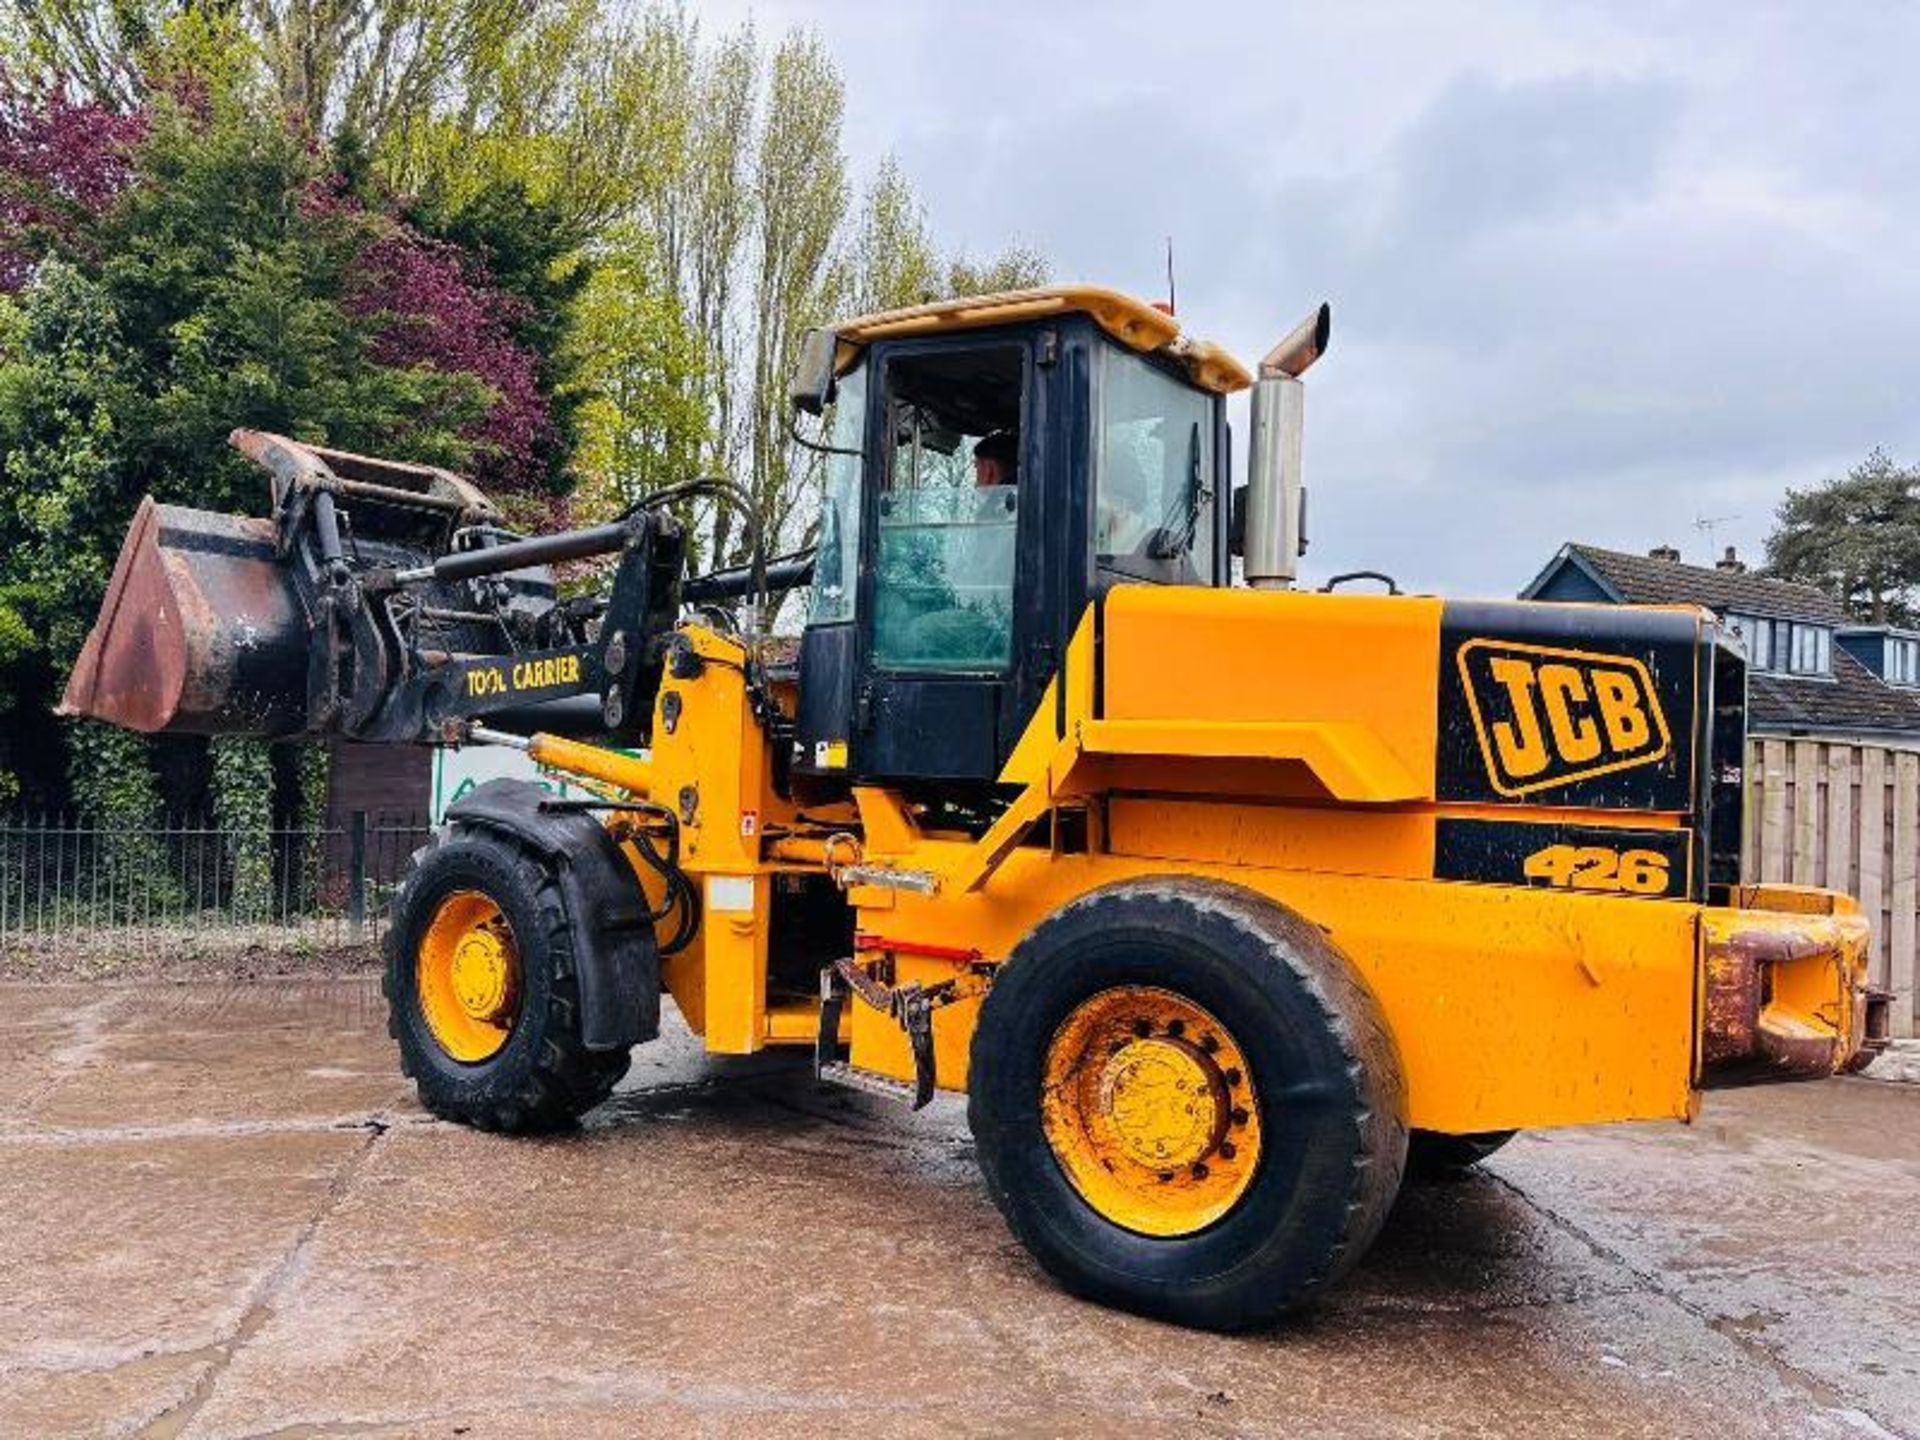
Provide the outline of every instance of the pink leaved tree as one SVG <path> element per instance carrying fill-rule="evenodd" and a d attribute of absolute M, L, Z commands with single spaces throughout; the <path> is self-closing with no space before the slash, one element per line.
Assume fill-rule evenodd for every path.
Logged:
<path fill-rule="evenodd" d="M 27 282 L 39 261 L 57 250 L 84 248 L 87 223 L 104 213 L 133 177 L 133 151 L 147 127 L 143 114 L 119 114 L 93 103 L 76 103 L 59 91 L 31 91 L 0 69 L 0 292 L 15 293 Z"/>

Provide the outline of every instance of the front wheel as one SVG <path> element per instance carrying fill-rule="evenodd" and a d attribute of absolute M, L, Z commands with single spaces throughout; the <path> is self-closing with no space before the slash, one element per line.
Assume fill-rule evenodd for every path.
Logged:
<path fill-rule="evenodd" d="M 415 1081 L 421 1102 L 432 1114 L 488 1130 L 537 1131 L 561 1127 L 605 1099 L 629 1065 L 628 1051 L 592 1051 L 584 1044 L 569 917 L 556 872 L 541 857 L 501 835 L 457 825 L 425 854 L 396 899 L 394 924 L 387 937 L 384 990 L 389 1003 L 389 1029 L 399 1046 L 403 1071 Z"/>
<path fill-rule="evenodd" d="M 1217 882 L 1183 879 L 1115 885 L 1078 899 L 1036 929 L 1002 968 L 983 1006 L 970 1057 L 969 1116 L 988 1189 L 1016 1236 L 1067 1289 L 1107 1304 L 1209 1329 L 1235 1329 L 1265 1323 L 1314 1296 L 1344 1273 L 1373 1240 L 1397 1191 L 1406 1149 L 1402 1076 L 1396 1048 L 1363 981 L 1322 932 L 1266 898 Z"/>

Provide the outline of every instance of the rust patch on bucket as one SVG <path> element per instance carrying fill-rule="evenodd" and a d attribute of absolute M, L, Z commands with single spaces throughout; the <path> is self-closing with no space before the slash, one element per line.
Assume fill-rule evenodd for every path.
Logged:
<path fill-rule="evenodd" d="M 303 720 L 308 626 L 281 561 L 275 555 L 273 522 L 158 504 L 150 496 L 142 501 L 116 563 L 99 615 L 74 668 L 57 713 L 88 716 L 142 732 L 285 734 L 299 729 Z"/>

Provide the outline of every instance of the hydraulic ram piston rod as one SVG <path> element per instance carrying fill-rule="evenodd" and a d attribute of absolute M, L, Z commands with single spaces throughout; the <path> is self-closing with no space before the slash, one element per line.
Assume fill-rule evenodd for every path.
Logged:
<path fill-rule="evenodd" d="M 637 756 L 540 731 L 529 738 L 475 724 L 469 727 L 468 734 L 474 742 L 501 745 L 521 750 L 541 766 L 616 787 L 638 797 L 649 793 L 650 761 Z"/>
<path fill-rule="evenodd" d="M 432 581 L 456 581 L 579 558 L 615 553 L 626 547 L 630 534 L 630 527 L 620 522 L 446 555 L 425 566 L 395 572 L 394 582 L 403 585 Z"/>

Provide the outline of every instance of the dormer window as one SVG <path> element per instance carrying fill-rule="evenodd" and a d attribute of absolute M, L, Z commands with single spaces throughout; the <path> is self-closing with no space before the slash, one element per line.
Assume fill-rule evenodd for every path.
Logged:
<path fill-rule="evenodd" d="M 1830 627 L 1767 617 L 1728 614 L 1726 624 L 1744 642 L 1750 669 L 1769 673 L 1824 677 L 1831 674 L 1831 654 L 1832 632 Z"/>
<path fill-rule="evenodd" d="M 1825 675 L 1830 673 L 1831 631 L 1825 627 L 1796 624 L 1792 625 L 1792 647 L 1789 659 L 1790 673 L 1801 675 Z"/>
<path fill-rule="evenodd" d="M 1891 636 L 1886 640 L 1885 661 L 1885 679 L 1891 684 L 1910 687 L 1920 686 L 1920 638 L 1905 638 Z"/>

